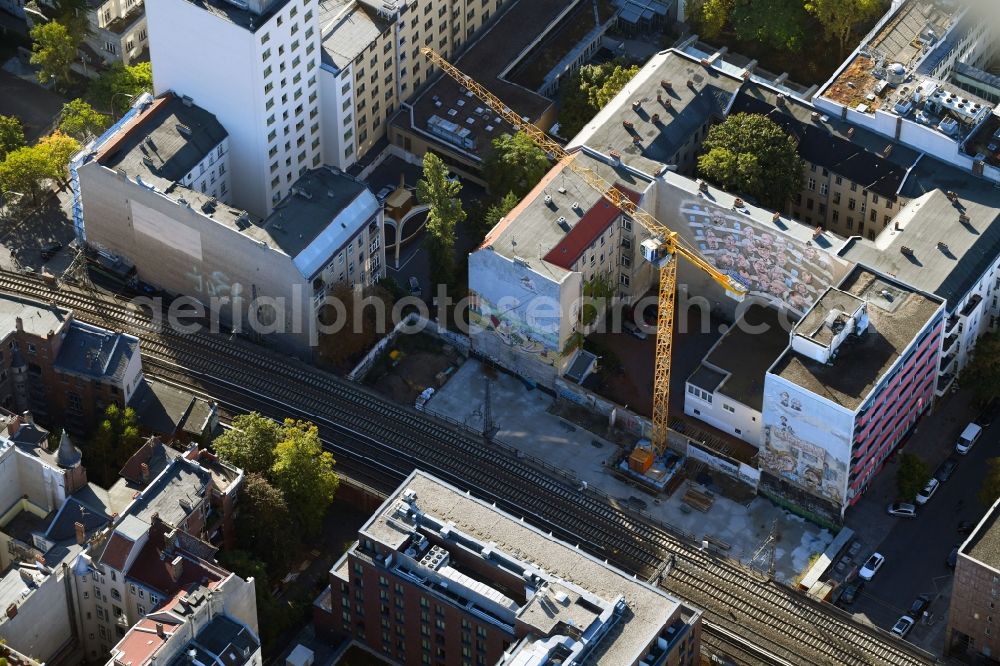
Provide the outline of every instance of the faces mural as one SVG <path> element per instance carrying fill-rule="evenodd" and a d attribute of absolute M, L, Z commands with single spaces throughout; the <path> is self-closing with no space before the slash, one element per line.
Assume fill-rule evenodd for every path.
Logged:
<path fill-rule="evenodd" d="M 784 305 L 801 314 L 817 299 L 827 287 L 838 282 L 847 270 L 847 263 L 816 247 L 806 244 L 781 233 L 776 227 L 770 228 L 751 220 L 748 216 L 707 205 L 701 199 L 682 202 L 680 213 L 693 235 L 693 243 L 708 261 L 746 286 L 750 293 Z"/>

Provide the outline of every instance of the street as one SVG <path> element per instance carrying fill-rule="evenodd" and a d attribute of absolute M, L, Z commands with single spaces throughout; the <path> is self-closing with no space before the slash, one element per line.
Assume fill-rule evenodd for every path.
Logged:
<path fill-rule="evenodd" d="M 881 526 L 882 541 L 864 537 L 865 546 L 859 564 L 873 551 L 879 551 L 887 560 L 873 580 L 867 583 L 858 599 L 845 609 L 887 630 L 906 612 L 918 594 L 927 593 L 932 598 L 927 622 L 918 622 L 906 639 L 938 654 L 942 651 L 953 572 L 945 563 L 952 549 L 967 537 L 957 533 L 957 526 L 964 521 L 978 522 L 985 510 L 976 497 L 986 473 L 986 460 L 1000 455 L 1000 428 L 993 423 L 966 456 L 958 456 L 960 463 L 951 478 L 943 483 L 927 504 L 919 507 L 916 519 L 895 518 L 885 513 L 887 503 L 894 501 L 897 463 L 887 465 L 865 499 L 848 514 L 848 525 L 864 534 L 877 525 Z M 940 462 L 951 454 L 958 435 L 975 413 L 967 394 L 959 393 L 946 397 L 933 414 L 926 416 L 904 450 L 918 454 L 927 464 L 932 474 Z"/>

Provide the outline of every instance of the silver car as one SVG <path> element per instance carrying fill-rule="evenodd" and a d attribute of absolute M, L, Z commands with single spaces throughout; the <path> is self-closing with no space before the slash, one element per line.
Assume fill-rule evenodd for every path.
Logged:
<path fill-rule="evenodd" d="M 887 506 L 887 513 L 893 516 L 905 518 L 916 518 L 916 506 L 908 503 L 895 502 Z"/>

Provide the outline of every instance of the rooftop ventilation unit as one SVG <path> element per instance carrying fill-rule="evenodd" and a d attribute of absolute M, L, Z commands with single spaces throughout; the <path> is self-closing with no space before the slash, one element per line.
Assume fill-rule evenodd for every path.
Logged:
<path fill-rule="evenodd" d="M 192 131 L 190 127 L 179 122 L 176 126 L 177 131 L 183 136 L 189 138 L 192 136 Z"/>
<path fill-rule="evenodd" d="M 940 241 L 937 244 L 938 249 L 942 251 L 943 252 L 947 252 L 949 251 L 949 247 L 946 242 Z"/>
<path fill-rule="evenodd" d="M 311 193 L 301 188 L 293 187 L 292 190 L 292 194 L 299 196 L 308 200 L 310 200 L 314 197 Z"/>
<path fill-rule="evenodd" d="M 905 246 L 901 246 L 900 251 L 903 255 L 910 257 L 914 256 L 914 252 L 911 247 Z"/>
<path fill-rule="evenodd" d="M 546 205 L 548 205 L 552 203 L 552 198 L 550 195 L 546 194 L 545 195 L 543 200 Z"/>
<path fill-rule="evenodd" d="M 190 108 L 193 104 L 193 98 L 187 95 L 181 97 L 183 105 Z M 245 2 L 240 2 L 238 5 L 236 1 L 231 4 L 237 4 L 237 6 L 243 6 L 245 9 L 247 5 Z"/>

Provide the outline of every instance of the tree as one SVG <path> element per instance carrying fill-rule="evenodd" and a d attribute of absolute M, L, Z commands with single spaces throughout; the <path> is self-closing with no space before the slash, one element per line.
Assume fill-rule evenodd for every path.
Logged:
<path fill-rule="evenodd" d="M 19 119 L 13 116 L 4 116 L 0 115 L 0 160 L 3 160 L 7 154 L 26 145 L 22 124 Z"/>
<path fill-rule="evenodd" d="M 697 159 L 700 174 L 728 190 L 734 190 L 755 198 L 764 205 L 783 210 L 791 196 L 801 190 L 803 163 L 797 153 L 795 140 L 769 118 L 759 114 L 737 113 L 711 128 L 703 144 L 704 153 Z"/>
<path fill-rule="evenodd" d="M 477 228 L 478 236 L 482 239 L 492 229 L 521 201 L 513 192 L 509 192 L 498 201 L 488 207 L 479 219 L 479 223 Z"/>
<path fill-rule="evenodd" d="M 993 332 L 985 335 L 977 342 L 972 362 L 968 363 L 961 377 L 963 385 L 972 388 L 978 400 L 984 404 L 1000 397 L 1000 332 Z"/>
<path fill-rule="evenodd" d="M 930 478 L 930 474 L 926 465 L 923 460 L 914 454 L 905 453 L 900 456 L 900 464 L 897 474 L 897 488 L 900 499 L 912 500 L 916 495 L 926 484 Z"/>
<path fill-rule="evenodd" d="M 426 225 L 428 247 L 433 281 L 439 284 L 451 284 L 455 277 L 455 263 L 454 250 L 456 225 L 465 220 L 466 216 L 459 198 L 461 187 L 460 182 L 448 180 L 448 169 L 440 158 L 428 151 L 423 157 L 423 178 L 417 182 L 417 197 L 419 202 L 429 206 L 429 210 Z"/>
<path fill-rule="evenodd" d="M 332 502 L 340 481 L 334 470 L 334 460 L 331 454 L 323 450 L 316 425 L 310 423 L 287 419 L 282 430 L 282 439 L 277 444 L 272 472 L 275 484 L 281 491 L 289 506 L 295 507 L 295 522 L 307 537 L 313 537 L 319 533 L 326 510 Z"/>
<path fill-rule="evenodd" d="M 823 27 L 828 39 L 836 40 L 839 46 L 841 58 L 843 56 L 855 25 L 871 19 L 880 12 L 885 4 L 883 0 L 807 0 L 804 6 L 806 10 L 814 15 Z"/>
<path fill-rule="evenodd" d="M 733 9 L 735 0 L 703 0 L 690 8 L 689 17 L 701 37 L 707 39 L 716 39 L 728 23 Z"/>
<path fill-rule="evenodd" d="M 1000 458 L 995 457 L 987 460 L 987 472 L 978 495 L 979 500 L 987 507 L 991 506 L 998 499 L 1000 499 Z"/>
<path fill-rule="evenodd" d="M 734 7 L 730 15 L 730 22 L 739 40 L 761 43 L 778 50 L 795 52 L 801 50 L 806 37 L 806 25 L 808 21 L 808 14 L 803 7 L 802 0 L 740 0 Z"/>
<path fill-rule="evenodd" d="M 128 66 L 118 63 L 111 66 L 95 80 L 91 83 L 89 95 L 98 107 L 109 112 L 115 111 L 115 115 L 120 116 L 122 110 L 128 102 L 128 98 L 134 97 L 153 89 L 151 62 L 143 62 Z"/>
<path fill-rule="evenodd" d="M 497 196 L 510 192 L 519 198 L 526 196 L 542 178 L 551 167 L 545 152 L 530 139 L 528 135 L 518 131 L 515 135 L 503 134 L 492 141 L 492 150 L 484 161 L 483 170 L 490 192 Z"/>
<path fill-rule="evenodd" d="M 70 67 L 76 56 L 76 44 L 67 27 L 56 21 L 51 21 L 34 26 L 29 33 L 33 41 L 31 63 L 39 66 L 39 80 L 43 83 L 50 81 L 66 86 L 70 81 L 71 72 Z"/>
<path fill-rule="evenodd" d="M 621 58 L 606 63 L 582 66 L 567 82 L 563 89 L 559 116 L 560 134 L 568 139 L 574 136 L 594 117 L 598 111 L 615 97 L 628 82 L 639 72 L 638 65 L 629 65 Z"/>
<path fill-rule="evenodd" d="M 87 447 L 88 466 L 88 475 L 103 487 L 109 487 L 118 477 L 118 473 L 125 463 L 142 444 L 142 438 L 140 434 L 135 412 L 131 407 L 122 408 L 113 403 L 106 408 L 104 418 L 99 424 Z"/>
<path fill-rule="evenodd" d="M 51 173 L 50 164 L 45 154 L 36 147 L 30 147 L 26 146 L 10 152 L 0 164 L 0 190 L 4 193 L 20 193 L 34 203 L 38 203 L 38 197 L 42 190 L 45 182 Z"/>
<path fill-rule="evenodd" d="M 240 491 L 240 510 L 237 516 L 236 525 L 240 544 L 269 565 L 269 570 L 276 572 L 283 572 L 289 564 L 288 554 L 295 551 L 298 545 L 298 536 L 293 528 L 294 522 L 287 503 L 281 492 L 269 483 L 265 477 L 257 473 L 249 473 Z"/>
<path fill-rule="evenodd" d="M 242 469 L 245 473 L 269 476 L 275 459 L 274 450 L 282 436 L 281 425 L 255 412 L 236 416 L 233 420 L 231 428 L 213 441 L 213 449 L 221 458 Z"/>
<path fill-rule="evenodd" d="M 108 126 L 108 117 L 98 112 L 88 103 L 81 99 L 77 98 L 63 105 L 60 117 L 59 130 L 66 134 L 84 141 L 96 136 Z"/>
<path fill-rule="evenodd" d="M 80 143 L 75 139 L 59 131 L 56 131 L 40 140 L 34 149 L 40 152 L 47 166 L 47 177 L 56 180 L 64 180 L 67 176 L 69 164 L 72 158 L 80 149 Z"/>

